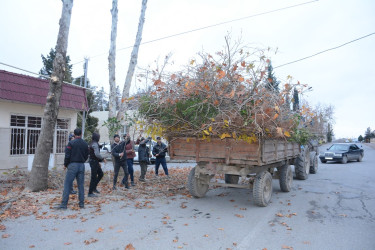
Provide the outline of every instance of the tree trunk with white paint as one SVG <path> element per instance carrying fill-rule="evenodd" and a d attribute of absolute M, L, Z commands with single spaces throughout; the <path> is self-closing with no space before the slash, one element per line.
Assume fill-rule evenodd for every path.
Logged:
<path fill-rule="evenodd" d="M 116 62 L 116 40 L 117 34 L 118 12 L 118 2 L 117 0 L 113 0 L 112 2 L 112 6 L 111 13 L 112 17 L 111 40 L 109 54 L 108 58 L 109 66 L 108 64 L 109 72 L 109 83 L 110 87 L 109 102 L 109 111 L 108 118 L 112 118 L 116 116 L 117 102 L 117 93 L 115 73 Z"/>
<path fill-rule="evenodd" d="M 137 64 L 138 54 L 139 48 L 142 38 L 143 27 L 145 20 L 145 13 L 147 5 L 147 0 L 143 0 L 142 2 L 142 6 L 141 13 L 139 21 L 137 35 L 136 34 L 136 39 L 131 55 L 131 57 L 126 77 L 124 85 L 121 102 L 119 110 L 117 114 L 117 119 L 123 124 L 125 123 L 124 119 L 125 113 L 127 110 L 127 104 L 126 99 L 129 98 L 129 91 L 131 86 L 132 78 L 134 74 L 135 68 Z"/>
<path fill-rule="evenodd" d="M 62 87 L 64 76 L 66 70 L 65 66 L 71 15 L 73 4 L 73 0 L 62 0 L 63 5 L 61 17 L 59 23 L 60 26 L 58 36 L 56 47 L 56 56 L 53 62 L 53 72 L 49 84 L 49 90 L 45 107 L 41 131 L 38 142 L 30 176 L 26 187 L 31 191 L 39 191 L 47 189 L 48 185 L 48 168 L 51 149 L 53 146 L 53 139 L 55 130 L 55 126 L 59 111 L 60 99 L 62 92 Z"/>

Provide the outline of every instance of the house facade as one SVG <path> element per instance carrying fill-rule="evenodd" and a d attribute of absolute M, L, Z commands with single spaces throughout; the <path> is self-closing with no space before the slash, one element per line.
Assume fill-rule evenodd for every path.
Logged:
<path fill-rule="evenodd" d="M 23 169 L 31 169 L 39 136 L 41 131 L 46 100 L 49 89 L 49 81 L 42 79 L 5 71 L 0 69 L 0 142 L 0 171 L 12 169 L 16 167 Z M 78 86 L 67 84 L 63 84 L 62 93 L 58 117 L 56 124 L 49 164 L 49 168 L 61 166 L 63 162 L 65 147 L 68 142 L 69 133 L 75 129 L 77 121 L 77 112 L 87 109 L 87 102 L 85 89 Z"/>

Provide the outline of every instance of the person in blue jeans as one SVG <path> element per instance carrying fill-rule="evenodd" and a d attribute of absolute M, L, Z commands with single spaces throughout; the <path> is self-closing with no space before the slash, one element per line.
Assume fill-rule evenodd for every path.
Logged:
<path fill-rule="evenodd" d="M 128 168 L 129 176 L 130 174 L 131 185 L 134 186 L 135 186 L 134 179 L 134 171 L 133 167 L 134 161 L 134 157 L 136 156 L 134 148 L 134 141 L 132 141 L 129 134 L 128 133 L 125 137 L 125 141 L 126 159 Z M 124 185 L 127 180 L 125 180 L 125 175 L 122 182 Z"/>
<path fill-rule="evenodd" d="M 84 163 L 88 158 L 89 155 L 88 144 L 81 138 L 82 132 L 80 128 L 76 128 L 74 131 L 75 139 L 69 142 L 65 149 L 64 168 L 67 168 L 66 177 L 65 176 L 63 196 L 60 206 L 54 207 L 57 209 L 67 209 L 70 191 L 71 191 L 74 179 L 77 179 L 78 186 L 79 206 L 80 208 L 84 208 L 84 178 L 85 168 Z"/>
<path fill-rule="evenodd" d="M 158 176 L 158 171 L 161 163 L 166 176 L 169 176 L 165 157 L 166 155 L 167 150 L 167 146 L 163 143 L 161 141 L 161 137 L 157 137 L 157 143 L 153 148 L 152 153 L 155 157 L 156 158 L 155 163 L 155 175 Z"/>

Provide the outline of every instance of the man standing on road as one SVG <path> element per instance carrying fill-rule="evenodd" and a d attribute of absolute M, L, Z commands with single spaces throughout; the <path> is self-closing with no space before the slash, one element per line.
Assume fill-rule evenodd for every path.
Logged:
<path fill-rule="evenodd" d="M 132 141 L 130 136 L 128 133 L 125 137 L 125 141 L 126 145 L 125 144 L 127 163 L 128 170 L 130 177 L 132 186 L 135 186 L 134 179 L 134 170 L 133 168 L 134 158 L 136 155 L 134 149 L 134 141 Z M 123 183 L 125 183 L 125 179 L 124 178 Z"/>
<path fill-rule="evenodd" d="M 89 162 L 91 170 L 91 179 L 89 189 L 88 197 L 96 197 L 97 195 L 93 193 L 101 193 L 97 190 L 97 186 L 104 174 L 103 173 L 100 162 L 102 162 L 106 163 L 106 159 L 101 156 L 100 153 L 99 145 L 98 143 L 100 139 L 100 135 L 98 133 L 94 132 L 92 135 L 92 141 L 89 148 L 90 160 Z"/>
<path fill-rule="evenodd" d="M 67 209 L 67 206 L 69 198 L 69 194 L 72 189 L 73 182 L 76 177 L 78 185 L 79 201 L 79 207 L 84 209 L 84 178 L 85 168 L 84 163 L 88 158 L 89 152 L 88 148 L 88 144 L 81 138 L 82 132 L 80 128 L 76 128 L 74 131 L 75 139 L 69 142 L 65 150 L 64 168 L 67 168 L 67 171 L 64 183 L 64 188 L 62 200 L 60 205 L 55 208 L 58 209 Z"/>
<path fill-rule="evenodd" d="M 161 141 L 161 137 L 157 137 L 157 143 L 153 148 L 152 152 L 155 157 L 156 157 L 155 164 L 155 175 L 158 176 L 158 171 L 161 163 L 166 176 L 169 176 L 165 157 L 166 155 L 167 150 L 167 146 L 163 143 Z"/>
<path fill-rule="evenodd" d="M 125 186 L 125 188 L 129 189 L 128 180 L 129 173 L 126 161 L 127 159 L 125 149 L 125 141 L 120 143 L 120 136 L 116 134 L 114 136 L 114 141 L 115 141 L 111 148 L 112 150 L 112 155 L 113 155 L 115 159 L 114 172 L 113 186 L 112 190 L 117 190 L 116 183 L 117 185 L 117 180 L 120 168 L 121 167 L 122 168 L 124 172 L 124 176 L 123 183 Z"/>
<path fill-rule="evenodd" d="M 142 138 L 140 138 L 140 141 L 138 149 L 138 158 L 141 170 L 141 175 L 139 179 L 139 181 L 144 182 L 146 181 L 145 177 L 147 172 L 147 165 L 149 161 L 150 153 L 149 148 L 145 145 L 151 140 L 151 136 L 146 139 Z"/>

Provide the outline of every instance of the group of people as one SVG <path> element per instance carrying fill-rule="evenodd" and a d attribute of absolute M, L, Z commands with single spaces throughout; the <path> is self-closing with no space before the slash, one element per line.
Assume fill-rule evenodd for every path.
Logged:
<path fill-rule="evenodd" d="M 84 209 L 84 176 L 85 168 L 84 163 L 89 159 L 91 171 L 91 178 L 89 188 L 88 197 L 95 197 L 100 193 L 97 189 L 98 184 L 104 175 L 101 165 L 102 162 L 106 163 L 106 159 L 100 154 L 100 148 L 99 144 L 100 136 L 98 133 L 92 133 L 92 143 L 88 144 L 81 138 L 82 134 L 81 128 L 74 129 L 74 135 L 69 137 L 69 142 L 65 149 L 64 168 L 67 169 L 64 185 L 63 195 L 61 203 L 56 209 L 67 209 L 69 194 L 73 194 L 78 193 L 73 190 L 73 180 L 77 179 L 79 202 L 79 207 Z M 135 144 L 139 144 L 138 149 L 138 159 L 141 171 L 139 182 L 146 182 L 147 167 L 151 159 L 150 148 L 146 145 L 151 141 L 151 137 L 145 138 L 140 135 L 136 142 L 132 141 L 129 134 L 125 135 L 122 142 L 118 133 L 114 137 L 114 142 L 110 149 L 114 160 L 114 174 L 112 190 L 117 190 L 117 181 L 120 169 L 122 168 L 124 172 L 124 177 L 121 182 L 127 190 L 131 186 L 135 186 L 134 177 L 134 159 L 136 155 L 135 150 Z M 169 177 L 168 170 L 165 157 L 167 152 L 167 146 L 161 141 L 161 137 L 157 137 L 157 144 L 153 146 L 152 153 L 155 157 L 155 174 L 158 178 L 159 168 L 161 164 L 166 175 Z M 130 176 L 130 186 L 129 184 L 129 174 Z"/>

